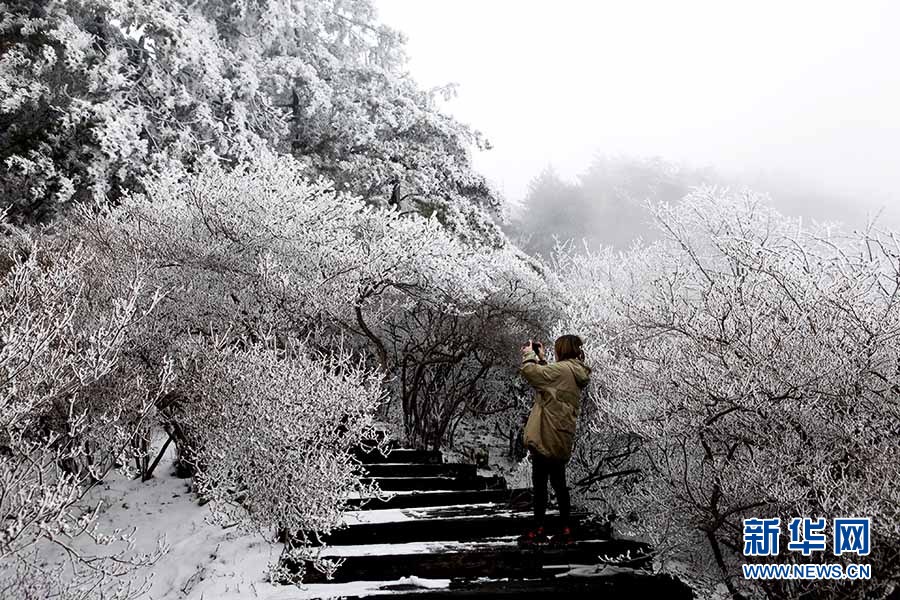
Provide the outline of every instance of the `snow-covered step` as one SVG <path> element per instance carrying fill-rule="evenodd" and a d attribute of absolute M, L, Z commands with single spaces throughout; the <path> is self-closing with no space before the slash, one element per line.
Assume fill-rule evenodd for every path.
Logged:
<path fill-rule="evenodd" d="M 355 450 L 354 454 L 361 462 L 367 464 L 386 463 L 422 463 L 435 464 L 443 462 L 442 454 L 438 451 L 430 450 L 421 450 L 405 448 L 394 448 L 383 454 L 376 449 L 367 450 L 361 449 Z"/>
<path fill-rule="evenodd" d="M 607 525 L 593 522 L 585 513 L 571 516 L 577 542 L 563 548 L 548 547 L 524 549 L 518 546 L 517 537 L 532 525 L 531 489 L 508 490 L 504 479 L 479 470 L 474 465 L 446 464 L 439 453 L 400 448 L 390 443 L 385 454 L 367 447 L 355 451 L 366 471 L 363 483 L 377 482 L 383 492 L 379 498 L 349 498 L 348 506 L 356 509 L 345 513 L 346 527 L 332 532 L 319 550 L 321 557 L 342 562 L 330 584 L 311 564 L 284 564 L 288 569 L 305 570 L 305 582 L 324 597 L 339 596 L 403 595 L 408 598 L 430 596 L 475 597 L 545 597 L 560 593 L 601 594 L 606 598 L 679 597 L 686 588 L 676 581 L 667 581 L 634 571 L 650 565 L 650 547 L 638 541 L 612 539 Z M 558 513 L 550 511 L 547 524 L 550 534 L 559 527 Z M 596 573 L 599 563 L 605 577 L 588 577 L 586 572 Z M 629 574 L 611 576 L 611 568 L 625 569 Z"/>
<path fill-rule="evenodd" d="M 531 580 L 488 579 L 475 581 L 429 580 L 413 577 L 405 578 L 392 583 L 383 583 L 378 587 L 362 588 L 366 595 L 349 596 L 348 600 L 363 598 L 367 600 L 396 600 L 401 592 L 403 600 L 438 600 L 444 598 L 457 598 L 528 599 L 545 600 L 563 595 L 578 598 L 602 598 L 606 600 L 632 600 L 636 598 L 662 598 L 674 600 L 691 600 L 694 596 L 689 586 L 670 576 L 650 574 L 642 571 L 601 565 L 573 569 L 568 573 Z M 318 584 L 315 590 L 328 598 L 330 585 Z M 332 584 L 336 588 L 343 584 Z"/>
<path fill-rule="evenodd" d="M 427 520 L 447 518 L 482 516 L 488 516 L 517 513 L 523 511 L 512 508 L 506 502 L 485 502 L 481 503 L 447 505 L 405 508 L 393 508 L 373 510 L 363 510 L 347 511 L 344 515 L 344 521 L 346 525 L 353 526 L 365 524 L 374 524 L 404 522 L 415 520 Z"/>
<path fill-rule="evenodd" d="M 347 502 L 348 506 L 365 510 L 374 510 L 392 508 L 402 508 L 491 503 L 504 503 L 510 506 L 528 509 L 531 505 L 532 493 L 530 489 L 518 488 L 516 489 L 477 490 L 443 490 L 421 491 L 411 490 L 395 492 L 384 498 L 350 498 Z"/>
<path fill-rule="evenodd" d="M 497 476 L 487 477 L 483 476 L 465 477 L 431 476 L 423 477 L 387 477 L 361 478 L 362 482 L 367 484 L 376 481 L 381 489 L 386 491 L 435 490 L 472 490 L 505 489 L 507 484 L 502 477 Z"/>
<path fill-rule="evenodd" d="M 533 514 L 529 511 L 514 511 L 503 505 L 490 504 L 450 507 L 438 507 L 431 509 L 364 511 L 347 515 L 347 522 L 358 521 L 343 529 L 334 531 L 323 541 L 329 545 L 355 545 L 412 542 L 434 540 L 474 541 L 478 539 L 520 535 L 533 525 Z M 580 537 L 605 538 L 610 534 L 607 524 L 589 522 L 586 514 L 574 514 L 571 522 Z M 559 516 L 555 511 L 547 514 L 547 527 L 552 531 L 560 526 Z M 372 513 L 389 513 L 378 515 Z"/>
<path fill-rule="evenodd" d="M 409 590 L 449 589 L 451 585 L 451 579 L 428 580 L 415 577 L 407 577 L 395 580 L 358 581 L 338 583 L 327 583 L 305 584 L 297 588 L 292 587 L 289 592 L 276 597 L 292 600 L 311 600 L 379 597 L 384 598 L 389 597 L 393 600 L 398 600 L 397 595 L 399 591 L 405 593 Z"/>
<path fill-rule="evenodd" d="M 335 574 L 334 582 L 346 582 L 358 580 L 391 579 L 414 576 L 432 579 L 449 578 L 538 578 L 567 569 L 572 565 L 584 565 L 613 560 L 618 566 L 643 567 L 649 563 L 648 545 L 628 540 L 580 540 L 566 548 L 522 549 L 518 547 L 515 535 L 503 538 L 468 542 L 448 541 L 370 544 L 326 547 L 322 551 L 322 557 L 341 559 L 345 561 Z M 307 570 L 306 582 L 313 583 L 324 581 L 324 575 L 311 568 Z M 632 558 L 622 558 L 628 552 Z M 298 568 L 286 562 L 288 568 Z"/>
<path fill-rule="evenodd" d="M 474 478 L 477 474 L 477 466 L 473 464 L 451 463 L 430 464 L 426 463 L 378 463 L 365 466 L 364 471 L 371 477 L 431 477 L 436 476 Z"/>
<path fill-rule="evenodd" d="M 396 441 L 390 438 L 390 434 L 384 430 L 376 430 L 371 438 L 360 440 L 359 445 L 365 447 L 370 447 L 382 444 L 396 445 Z"/>

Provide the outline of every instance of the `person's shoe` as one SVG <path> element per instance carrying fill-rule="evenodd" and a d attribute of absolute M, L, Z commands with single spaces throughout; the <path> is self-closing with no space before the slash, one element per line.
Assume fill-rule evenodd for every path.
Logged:
<path fill-rule="evenodd" d="M 528 547 L 543 546 L 548 544 L 549 539 L 545 533 L 543 527 L 539 527 L 533 530 L 530 530 L 518 538 L 518 545 L 521 547 Z"/>
<path fill-rule="evenodd" d="M 569 527 L 564 527 L 561 531 L 553 536 L 550 542 L 550 546 L 554 548 L 563 548 L 570 547 L 575 541 L 573 536 Z"/>

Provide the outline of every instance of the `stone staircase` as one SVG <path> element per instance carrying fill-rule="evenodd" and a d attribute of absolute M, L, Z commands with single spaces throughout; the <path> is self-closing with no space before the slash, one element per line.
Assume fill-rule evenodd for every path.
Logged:
<path fill-rule="evenodd" d="M 536 596 L 554 592 L 602 592 L 613 598 L 631 598 L 634 594 L 670 598 L 692 598 L 690 588 L 672 578 L 652 575 L 644 569 L 649 566 L 648 547 L 636 541 L 613 539 L 607 526 L 592 520 L 588 514 L 575 512 L 572 518 L 576 542 L 567 548 L 519 549 L 516 538 L 531 525 L 531 489 L 508 489 L 504 478 L 478 472 L 475 465 L 445 463 L 439 452 L 394 448 L 385 455 L 375 450 L 357 450 L 356 456 L 365 466 L 367 480 L 376 482 L 389 497 L 351 499 L 347 527 L 333 532 L 325 538 L 321 556 L 344 561 L 330 580 L 307 564 L 305 583 L 323 597 L 348 596 L 349 582 L 373 582 L 365 589 L 366 598 L 472 597 L 515 598 Z M 551 534 L 558 524 L 558 513 L 550 510 L 546 521 Z M 421 582 L 441 581 L 439 589 L 424 589 Z"/>

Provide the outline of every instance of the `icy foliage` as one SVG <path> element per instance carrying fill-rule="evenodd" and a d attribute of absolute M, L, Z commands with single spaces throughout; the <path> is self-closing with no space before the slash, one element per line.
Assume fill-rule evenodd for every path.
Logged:
<path fill-rule="evenodd" d="M 135 343 L 134 332 L 159 298 L 146 295 L 141 278 L 120 281 L 121 286 L 109 286 L 92 279 L 93 254 L 82 246 L 58 242 L 7 230 L 0 256 L 0 333 L 0 522 L 0 595 L 14 592 L 16 597 L 50 598 L 62 593 L 122 597 L 134 590 L 121 578 L 133 567 L 152 560 L 152 556 L 134 556 L 126 549 L 104 550 L 108 545 L 128 539 L 126 532 L 105 532 L 97 526 L 95 508 L 76 505 L 89 485 L 103 478 L 110 469 L 132 456 L 133 441 L 150 426 L 154 405 L 171 383 L 172 371 L 166 364 L 155 375 L 122 359 Z M 35 554 L 41 546 L 51 546 L 66 556 L 65 565 L 49 564 Z M 72 539 L 88 535 L 96 541 L 96 552 L 84 553 L 70 547 Z"/>
<path fill-rule="evenodd" d="M 255 160 L 229 170 L 210 160 L 196 174 L 174 173 L 149 185 L 147 195 L 126 196 L 115 209 L 83 210 L 74 231 L 103 256 L 112 271 L 128 272 L 132 260 L 150 270 L 152 284 L 166 291 L 145 341 L 159 357 L 178 335 L 224 333 L 247 340 L 303 338 L 325 353 L 338 340 L 345 339 L 378 366 L 400 401 L 408 434 L 414 443 L 438 444 L 464 411 L 499 409 L 514 383 L 515 341 L 545 327 L 553 300 L 539 267 L 511 245 L 495 246 L 466 242 L 434 217 L 373 206 L 362 199 L 336 190 L 327 180 L 309 179 L 308 168 L 295 159 L 263 153 Z"/>
<path fill-rule="evenodd" d="M 118 199 L 124 192 L 138 190 L 177 164 L 191 165 L 205 152 L 234 163 L 254 156 L 261 145 L 297 156 L 315 173 L 326 175 L 340 190 L 353 192 L 372 204 L 385 206 L 392 197 L 394 205 L 429 216 L 433 214 L 458 235 L 499 243 L 502 237 L 491 219 L 500 214 L 500 198 L 470 166 L 469 151 L 486 145 L 479 134 L 437 110 L 436 97 L 453 89 L 421 90 L 405 71 L 402 35 L 377 22 L 372 2 L 332 0 L 299 3 L 277 0 L 226 2 L 221 1 L 105 0 L 31 2 L 12 0 L 1 3 L 0 43 L 0 202 L 12 204 L 11 217 L 18 222 L 47 222 L 73 201 Z"/>
<path fill-rule="evenodd" d="M 667 239 L 656 245 L 624 253 L 596 253 L 585 259 L 562 257 L 563 275 L 571 302 L 559 330 L 582 332 L 597 377 L 590 390 L 591 432 L 584 437 L 581 449 L 582 482 L 591 484 L 604 500 L 597 509 L 614 513 L 618 528 L 648 536 L 664 555 L 693 558 L 710 583 L 723 582 L 734 591 L 748 584 L 734 577 L 741 554 L 742 518 L 780 516 L 784 523 L 797 515 L 829 518 L 853 515 L 872 517 L 879 541 L 868 561 L 879 574 L 872 586 L 882 585 L 897 573 L 891 549 L 900 545 L 898 522 L 900 462 L 897 357 L 900 352 L 900 249 L 896 236 L 872 231 L 845 233 L 824 227 L 805 227 L 772 211 L 757 197 L 707 189 L 696 192 L 676 206 L 659 206 L 656 214 Z M 792 596 L 796 583 L 760 583 L 771 597 Z M 836 598 L 847 592 L 838 583 L 831 589 Z"/>
<path fill-rule="evenodd" d="M 100 199 L 137 186 L 139 177 L 156 174 L 174 161 L 190 160 L 203 148 L 234 159 L 250 154 L 255 146 L 284 127 L 280 114 L 255 83 L 255 74 L 241 67 L 241 56 L 225 46 L 210 19 L 177 3 L 97 0 L 75 3 L 54 1 L 38 4 L 18 1 L 4 2 L 0 33 L 5 43 L 0 59 L 1 121 L 0 156 L 3 160 L 3 183 L 0 193 L 13 207 L 12 218 L 25 221 L 45 220 L 72 200 Z"/>
<path fill-rule="evenodd" d="M 207 497 L 244 507 L 229 514 L 242 520 L 249 514 L 256 525 L 270 531 L 280 528 L 293 532 L 325 533 L 339 525 L 343 500 L 351 492 L 360 492 L 358 466 L 349 460 L 345 450 L 371 434 L 373 412 L 381 396 L 379 374 L 359 366 L 349 354 L 326 356 L 312 354 L 303 346 L 284 351 L 256 346 L 246 350 L 196 343 L 183 354 L 186 365 L 182 391 L 185 397 L 178 410 L 183 415 L 179 421 L 197 464 L 199 491 Z"/>

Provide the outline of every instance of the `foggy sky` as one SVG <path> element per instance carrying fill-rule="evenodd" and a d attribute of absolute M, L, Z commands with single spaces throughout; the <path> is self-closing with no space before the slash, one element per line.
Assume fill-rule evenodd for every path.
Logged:
<path fill-rule="evenodd" d="M 409 71 L 424 86 L 459 83 L 459 94 L 444 109 L 485 133 L 495 149 L 475 155 L 475 164 L 512 202 L 523 198 L 529 181 L 550 163 L 567 178 L 583 171 L 595 154 L 657 156 L 696 167 L 711 166 L 723 172 L 789 179 L 865 210 L 884 205 L 892 216 L 900 213 L 900 71 L 896 62 L 900 54 L 900 4 L 893 2 L 754 1 L 750 2 L 694 1 L 375 0 L 381 21 L 408 34 Z"/>

